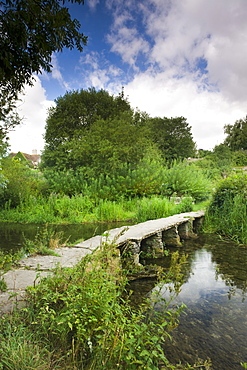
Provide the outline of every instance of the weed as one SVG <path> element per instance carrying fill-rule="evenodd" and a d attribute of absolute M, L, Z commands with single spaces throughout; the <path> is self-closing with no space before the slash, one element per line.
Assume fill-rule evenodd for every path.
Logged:
<path fill-rule="evenodd" d="M 0 292 L 8 291 L 7 290 L 7 284 L 4 279 L 5 278 L 0 278 Z"/>
<path fill-rule="evenodd" d="M 42 230 L 37 232 L 35 236 L 34 240 L 32 240 L 25 238 L 24 241 L 24 246 L 22 250 L 25 256 L 36 255 L 34 254 L 47 255 L 53 255 L 58 256 L 58 254 L 53 250 L 60 247 L 65 246 L 68 240 L 64 241 L 63 240 L 63 234 L 58 232 L 55 232 L 46 225 L 46 227 Z"/>

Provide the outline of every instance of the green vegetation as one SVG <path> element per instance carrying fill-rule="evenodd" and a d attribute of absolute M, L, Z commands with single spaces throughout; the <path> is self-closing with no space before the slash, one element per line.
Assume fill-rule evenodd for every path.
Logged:
<path fill-rule="evenodd" d="M 62 233 L 51 231 L 48 227 L 44 227 L 43 231 L 38 232 L 33 240 L 25 238 L 24 245 L 18 251 L 14 253 L 10 251 L 9 253 L 4 252 L 0 250 L 0 270 L 5 272 L 14 267 L 18 266 L 18 262 L 19 260 L 28 256 L 43 255 L 52 255 L 59 256 L 59 249 L 56 252 L 56 249 L 65 246 L 68 240 L 64 240 Z M 2 284 L 0 279 L 0 285 L 4 286 L 4 282 Z"/>
<path fill-rule="evenodd" d="M 158 289 L 152 298 L 136 308 L 131 307 L 126 296 L 126 272 L 119 265 L 119 261 L 114 254 L 114 245 L 104 245 L 98 253 L 85 257 L 75 268 L 65 269 L 57 268 L 53 277 L 42 279 L 41 283 L 28 289 L 28 304 L 27 308 L 17 310 L 12 316 L 5 315 L 0 322 L 0 368 L 11 370 L 64 369 L 107 370 L 118 369 L 127 370 L 189 369 L 197 368 L 189 365 L 171 365 L 165 356 L 165 342 L 171 338 L 171 330 L 177 323 L 178 317 L 183 307 L 173 309 L 169 308 L 170 300 L 166 301 L 160 296 Z M 163 285 L 173 281 L 175 286 L 172 296 L 178 292 L 182 283 L 181 267 L 184 262 L 184 256 L 179 260 L 177 252 L 172 258 L 171 270 L 166 274 L 160 269 L 159 282 Z M 155 307 L 161 298 L 163 302 L 163 310 L 156 311 Z"/>
<path fill-rule="evenodd" d="M 219 183 L 217 188 L 209 205 L 206 217 L 206 228 L 213 232 L 216 232 L 232 239 L 238 242 L 246 244 L 247 242 L 247 174 L 243 173 L 231 175 Z"/>
<path fill-rule="evenodd" d="M 234 151 L 245 150 L 247 150 L 247 115 L 245 118 L 237 120 L 234 125 L 225 125 L 224 130 L 227 135 L 227 136 L 224 143 L 230 148 Z"/>
<path fill-rule="evenodd" d="M 34 80 L 33 75 L 42 71 L 51 72 L 52 67 L 51 62 L 53 53 L 67 48 L 82 51 L 88 39 L 80 31 L 80 25 L 79 21 L 75 19 L 71 19 L 68 8 L 64 4 L 57 0 L 48 1 L 40 0 L 39 2 L 32 0 L 9 0 L 7 1 L 1 1 L 0 24 L 0 34 L 5 36 L 0 38 L 0 88 L 1 92 L 0 99 L 0 147 L 6 146 L 7 134 L 10 129 L 16 126 L 20 122 L 20 118 L 15 113 L 16 102 L 19 98 L 19 94 L 23 89 L 26 84 L 32 85 Z M 72 2 L 83 4 L 83 0 L 69 0 Z"/>
<path fill-rule="evenodd" d="M 7 285 L 3 277 L 2 279 L 0 276 L 0 292 L 3 292 L 7 290 Z"/>
<path fill-rule="evenodd" d="M 42 169 L 55 169 L 59 171 L 66 171 L 70 169 L 83 171 L 85 177 L 96 177 L 100 174 L 113 176 L 127 166 L 132 171 L 148 154 L 151 159 L 159 157 L 168 161 L 176 159 L 183 159 L 194 154 L 195 148 L 191 132 L 191 128 L 184 117 L 170 118 L 152 118 L 143 112 L 134 111 L 125 97 L 123 90 L 116 98 L 103 90 L 98 91 L 92 89 L 69 92 L 62 97 L 56 98 L 56 107 L 50 109 L 46 126 L 45 139 L 46 143 L 42 158 Z"/>

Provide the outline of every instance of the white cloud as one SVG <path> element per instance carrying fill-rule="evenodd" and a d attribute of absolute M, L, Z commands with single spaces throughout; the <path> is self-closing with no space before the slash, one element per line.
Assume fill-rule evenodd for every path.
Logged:
<path fill-rule="evenodd" d="M 145 24 L 147 34 L 152 38 L 154 43 L 150 57 L 150 63 L 158 63 L 159 67 L 165 70 L 176 67 L 178 76 L 184 71 L 184 66 L 189 67 L 193 70 L 196 66 L 199 58 L 203 58 L 207 61 L 208 80 L 210 84 L 216 84 L 226 98 L 240 100 L 246 99 L 244 93 L 247 87 L 246 65 L 247 59 L 247 2 L 244 0 L 206 0 L 186 0 L 182 1 L 178 0 L 168 1 L 165 4 L 170 4 L 170 7 L 165 5 L 163 0 L 148 0 L 143 7 L 143 11 L 145 15 Z"/>
<path fill-rule="evenodd" d="M 43 136 L 45 129 L 45 124 L 47 115 L 47 111 L 54 103 L 46 99 L 45 92 L 38 77 L 35 78 L 34 86 L 26 86 L 24 91 L 24 95 L 21 96 L 22 102 L 18 104 L 18 111 L 21 117 L 23 117 L 23 122 L 12 131 L 9 134 L 11 149 L 10 147 L 11 152 L 16 152 L 20 151 L 25 153 L 32 154 L 32 150 L 36 149 L 39 153 L 43 150 L 44 144 Z"/>
<path fill-rule="evenodd" d="M 80 64 L 83 68 L 77 68 L 80 69 L 81 76 L 83 79 L 83 84 L 90 87 L 92 86 L 98 89 L 105 89 L 112 93 L 119 93 L 121 90 L 123 76 L 123 72 L 120 68 L 106 60 L 104 54 L 96 52 L 91 52 L 80 58 Z"/>
<path fill-rule="evenodd" d="M 87 2 L 89 7 L 90 7 L 90 9 L 94 11 L 95 10 L 97 5 L 99 4 L 100 0 L 90 0 Z"/>
<path fill-rule="evenodd" d="M 198 149 L 213 149 L 215 145 L 222 143 L 225 137 L 223 129 L 225 124 L 233 124 L 236 120 L 245 116 L 244 107 L 239 103 L 226 101 L 220 92 L 209 92 L 205 90 L 199 90 L 196 83 L 188 78 L 184 78 L 179 80 L 169 78 L 171 77 L 164 72 L 153 76 L 152 74 L 144 73 L 135 77 L 134 80 L 125 87 L 125 92 L 128 96 L 132 106 L 148 113 L 153 117 L 169 117 L 184 116 L 192 128 L 192 133 L 197 145 Z"/>
<path fill-rule="evenodd" d="M 138 31 L 138 25 L 133 13 L 134 8 L 131 3 L 125 2 L 124 5 L 120 3 L 114 4 L 115 7 L 114 22 L 111 28 L 111 32 L 107 36 L 107 40 L 111 46 L 111 51 L 120 55 L 123 61 L 131 65 L 134 70 L 138 70 L 137 61 L 138 56 L 142 54 L 146 54 L 150 51 L 149 43 L 145 39 Z"/>
<path fill-rule="evenodd" d="M 247 76 L 246 72 L 247 56 L 247 0 L 146 0 L 142 2 L 134 1 L 128 9 L 123 3 L 125 16 L 121 15 L 120 2 L 115 13 L 115 24 L 108 39 L 112 44 L 112 50 L 120 54 L 123 61 L 133 67 L 142 48 L 147 58 L 145 62 L 148 66 L 145 71 L 134 70 L 135 74 L 132 81 L 128 83 L 125 90 L 132 105 L 147 112 L 153 116 L 185 116 L 191 125 L 193 134 L 199 148 L 210 149 L 224 140 L 223 128 L 225 124 L 232 123 L 246 115 L 246 104 Z M 137 18 L 142 25 L 137 26 Z M 137 42 L 144 39 L 143 44 Z M 133 10 L 136 6 L 136 15 Z M 132 14 L 128 19 L 127 14 Z M 142 29 L 142 35 L 138 29 Z"/>

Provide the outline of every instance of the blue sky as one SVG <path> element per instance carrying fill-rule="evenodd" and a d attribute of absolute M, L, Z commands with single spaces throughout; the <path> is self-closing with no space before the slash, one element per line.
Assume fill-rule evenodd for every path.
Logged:
<path fill-rule="evenodd" d="M 23 124 L 10 134 L 11 150 L 31 153 L 34 148 L 41 152 L 44 145 L 43 138 L 47 109 L 54 104 L 54 100 L 69 90 L 86 89 L 93 86 L 97 89 L 103 88 L 114 94 L 119 93 L 123 85 L 132 107 L 146 112 L 152 116 L 167 117 L 185 116 L 192 129 L 193 137 L 199 149 L 210 149 L 224 141 L 224 126 L 246 116 L 247 98 L 247 0 L 85 0 L 85 5 L 68 4 L 72 16 L 81 22 L 81 31 L 88 36 L 88 44 L 81 53 L 75 50 L 67 50 L 53 55 L 53 70 L 51 74 L 44 73 L 37 76 L 33 88 L 27 87 L 19 107 L 20 114 L 23 118 Z"/>

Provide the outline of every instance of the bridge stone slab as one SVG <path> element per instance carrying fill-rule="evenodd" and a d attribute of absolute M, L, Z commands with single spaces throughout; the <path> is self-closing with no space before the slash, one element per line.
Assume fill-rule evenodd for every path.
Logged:
<path fill-rule="evenodd" d="M 192 212 L 184 213 L 154 220 L 151 220 L 128 227 L 128 228 L 120 237 L 116 239 L 116 244 L 119 245 L 126 243 L 127 240 L 133 240 L 140 241 L 150 236 L 168 229 L 186 222 L 186 220 L 200 218 L 204 216 L 204 211 L 198 211 L 196 212 Z"/>

